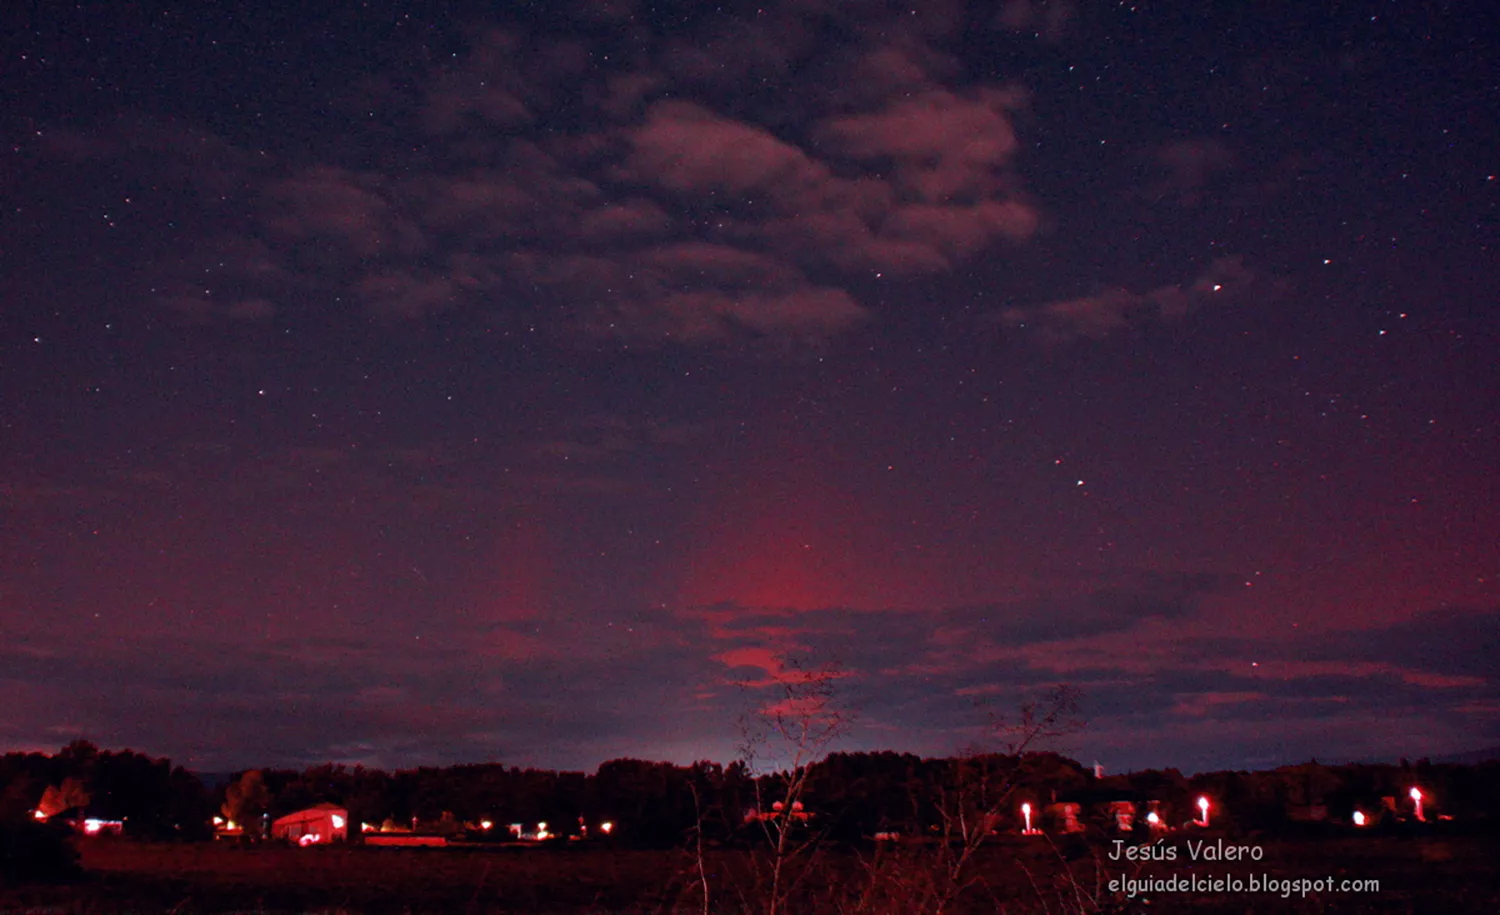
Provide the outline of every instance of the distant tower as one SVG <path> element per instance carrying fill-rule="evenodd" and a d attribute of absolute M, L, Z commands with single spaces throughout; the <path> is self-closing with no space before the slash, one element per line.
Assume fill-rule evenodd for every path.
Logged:
<path fill-rule="evenodd" d="M 1093 766 L 1094 777 L 1101 780 L 1104 776 L 1104 766 L 1095 759 Z"/>

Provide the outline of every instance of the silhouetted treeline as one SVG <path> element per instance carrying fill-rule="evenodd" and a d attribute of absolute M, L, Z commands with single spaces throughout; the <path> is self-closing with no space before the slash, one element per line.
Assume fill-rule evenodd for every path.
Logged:
<path fill-rule="evenodd" d="M 54 755 L 10 753 L 0 758 L 0 820 L 30 820 L 49 789 L 72 783 L 82 788 L 82 796 L 66 797 L 64 812 L 76 806 L 81 815 L 123 821 L 131 835 L 155 839 L 196 839 L 211 836 L 212 799 L 200 780 L 182 767 L 129 750 L 103 752 L 88 741 L 74 741 Z"/>
<path fill-rule="evenodd" d="M 1086 822 L 1105 825 L 1099 810 L 1113 800 L 1152 801 L 1170 825 L 1188 821 L 1199 794 L 1213 797 L 1215 825 L 1230 829 L 1273 830 L 1311 821 L 1346 821 L 1353 810 L 1378 811 L 1383 798 L 1395 798 L 1398 811 L 1412 785 L 1421 785 L 1431 817 L 1500 821 L 1500 763 L 1324 766 L 1314 762 L 1265 772 L 1216 772 L 1187 777 L 1172 769 L 1098 778 L 1077 762 L 1051 752 L 933 759 L 895 752 L 834 753 L 812 767 L 804 813 L 819 830 L 836 841 L 859 842 L 883 831 L 915 836 L 931 832 L 941 812 L 960 792 L 993 792 L 1012 818 L 1023 799 L 1039 812 L 1056 801 L 1077 803 Z M 710 841 L 731 841 L 756 827 L 754 814 L 768 812 L 783 795 L 778 774 L 753 775 L 744 764 L 701 762 L 688 766 L 621 758 L 605 763 L 593 774 L 518 768 L 497 764 L 427 767 L 393 772 L 331 764 L 300 771 L 263 769 L 266 820 L 327 801 L 347 807 L 354 829 L 404 829 L 475 834 L 484 820 L 492 823 L 488 835 L 502 837 L 513 822 L 530 831 L 543 821 L 558 838 L 583 834 L 603 840 L 602 822 L 616 824 L 607 840 L 645 848 L 679 844 L 698 829 Z M 0 758 L 0 820 L 28 820 L 42 804 L 75 804 L 80 815 L 121 820 L 127 835 L 155 839 L 202 839 L 212 835 L 211 819 L 224 806 L 227 783 L 211 789 L 181 767 L 128 750 L 111 753 L 79 740 L 53 755 L 12 753 Z"/>

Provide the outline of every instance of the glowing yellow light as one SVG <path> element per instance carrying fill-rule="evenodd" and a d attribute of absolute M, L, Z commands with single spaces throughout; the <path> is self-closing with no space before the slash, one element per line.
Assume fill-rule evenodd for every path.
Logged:
<path fill-rule="evenodd" d="M 1409 796 L 1416 801 L 1421 801 L 1423 796 L 1419 788 L 1415 787 L 1410 789 Z"/>
<path fill-rule="evenodd" d="M 488 820 L 483 820 L 480 824 L 482 829 L 487 831 L 491 829 L 493 825 L 492 821 Z"/>
<path fill-rule="evenodd" d="M 345 818 L 337 814 L 333 814 L 331 817 L 332 824 L 335 829 L 341 829 L 345 827 L 346 823 Z"/>
<path fill-rule="evenodd" d="M 614 824 L 611 822 L 607 821 L 602 823 L 600 828 L 603 832 L 607 834 L 611 832 Z"/>
<path fill-rule="evenodd" d="M 47 815 L 40 810 L 36 810 L 33 815 L 35 820 L 41 821 L 47 819 Z"/>
<path fill-rule="evenodd" d="M 1366 825 L 1366 817 L 1361 811 L 1355 810 L 1352 817 L 1354 825 L 1358 826 L 1362 826 Z"/>
<path fill-rule="evenodd" d="M 1156 812 L 1152 811 L 1147 814 L 1147 821 L 1152 825 L 1158 825 L 1160 821 L 1160 818 Z"/>

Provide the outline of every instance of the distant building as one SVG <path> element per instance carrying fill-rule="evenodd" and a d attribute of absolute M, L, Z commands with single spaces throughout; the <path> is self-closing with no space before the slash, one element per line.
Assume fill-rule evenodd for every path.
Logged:
<path fill-rule="evenodd" d="M 1043 812 L 1043 820 L 1044 826 L 1048 831 L 1064 834 L 1070 834 L 1084 831 L 1084 825 L 1080 822 L 1081 804 L 1073 802 L 1061 802 L 1048 805 Z"/>
<path fill-rule="evenodd" d="M 805 810 L 802 801 L 794 801 L 788 814 L 784 802 L 776 801 L 771 806 L 771 811 L 751 809 L 746 810 L 744 816 L 745 823 L 783 819 L 798 823 L 806 824 L 811 819 L 812 813 Z"/>
<path fill-rule="evenodd" d="M 1137 803 L 1130 800 L 1107 801 L 1103 806 L 1115 831 L 1128 834 L 1134 828 L 1137 811 Z"/>
<path fill-rule="evenodd" d="M 1049 829 L 1058 832 L 1071 832 L 1082 828 L 1078 824 L 1081 817 L 1110 833 L 1127 834 L 1138 829 L 1158 829 L 1163 824 L 1159 802 L 1138 791 L 1112 786 L 1102 786 L 1071 792 L 1047 808 Z M 1059 814 L 1063 814 L 1065 808 L 1072 818 L 1064 816 L 1059 823 Z M 1153 813 L 1157 819 L 1150 819 Z"/>
<path fill-rule="evenodd" d="M 326 803 L 278 818 L 273 822 L 271 834 L 273 839 L 283 839 L 303 845 L 346 841 L 348 837 L 348 813 L 346 809 L 330 803 Z"/>

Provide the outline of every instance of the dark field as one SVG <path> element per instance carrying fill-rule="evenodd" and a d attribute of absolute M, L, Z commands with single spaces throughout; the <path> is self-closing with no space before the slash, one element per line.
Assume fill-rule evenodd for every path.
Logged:
<path fill-rule="evenodd" d="M 526 913 L 553 915 L 702 911 L 695 862 L 687 853 L 591 849 L 492 849 L 241 848 L 210 844 L 158 845 L 106 840 L 82 843 L 86 879 L 71 886 L 9 886 L 0 891 L 0 910 L 67 913 L 345 912 L 354 915 L 409 912 Z M 1261 862 L 1190 862 L 1182 848 L 1177 862 L 1154 862 L 1143 869 L 1106 859 L 1103 845 L 1065 865 L 1043 840 L 991 849 L 980 867 L 985 883 L 965 900 L 964 912 L 1199 912 L 1222 913 L 1331 912 L 1500 912 L 1500 842 L 1482 837 L 1372 838 L 1266 842 Z M 1311 892 L 1305 897 L 1263 893 L 1147 894 L 1147 904 L 1110 891 L 1101 883 L 1122 876 L 1191 876 L 1379 879 L 1378 893 Z M 747 875 L 748 854 L 712 851 L 706 869 L 717 896 L 716 912 L 758 912 L 756 881 Z M 850 912 L 848 888 L 860 885 L 861 860 L 846 855 L 824 857 L 806 900 L 792 912 Z M 897 892 L 865 912 L 907 912 Z M 913 861 L 902 874 L 920 873 L 923 851 L 916 849 Z"/>

